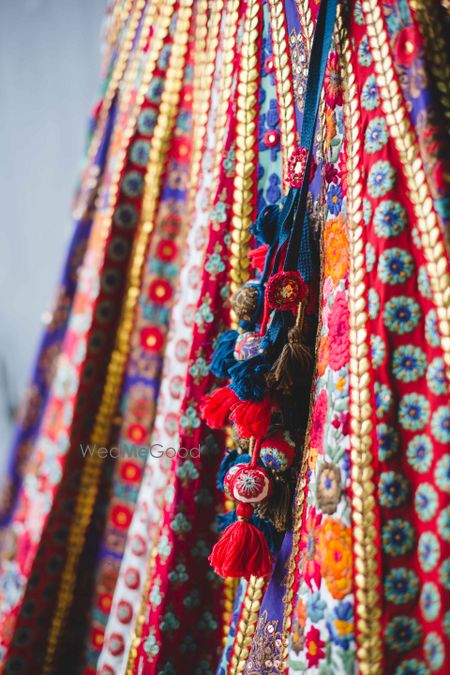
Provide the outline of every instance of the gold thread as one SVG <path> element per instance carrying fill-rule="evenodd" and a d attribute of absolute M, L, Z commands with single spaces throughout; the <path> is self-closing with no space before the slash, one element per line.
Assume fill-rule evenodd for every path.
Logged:
<path fill-rule="evenodd" d="M 379 675 L 382 671 L 381 602 L 379 591 L 380 573 L 377 555 L 376 488 L 374 479 L 372 434 L 373 428 L 373 411 L 370 395 L 370 363 L 367 326 L 368 318 L 366 297 L 365 262 L 363 243 L 361 170 L 362 162 L 361 124 L 356 81 L 352 63 L 352 51 L 348 34 L 340 15 L 338 21 L 340 36 L 341 70 L 344 89 L 344 120 L 346 132 L 348 181 L 347 196 L 347 212 L 350 259 L 349 282 L 350 336 L 350 432 L 352 529 L 356 628 L 356 652 L 360 672 L 364 675 Z"/>
<path fill-rule="evenodd" d="M 208 114 L 210 107 L 212 87 L 214 76 L 219 36 L 224 0 L 214 0 L 208 18 L 208 0 L 199 0 L 196 15 L 194 82 L 193 105 L 193 128 L 192 133 L 193 137 L 192 158 L 190 181 L 190 201 L 189 212 L 193 209 L 198 186 L 198 182 L 208 121 Z"/>
<path fill-rule="evenodd" d="M 310 8 L 310 0 L 295 0 L 300 22 L 303 29 L 303 37 L 304 37 L 307 54 L 308 56 L 310 54 L 314 30 L 314 25 Z"/>
<path fill-rule="evenodd" d="M 364 0 L 362 7 L 365 15 L 370 46 L 374 62 L 377 84 L 381 98 L 381 104 L 386 120 L 390 135 L 393 139 L 400 159 L 403 174 L 406 179 L 408 196 L 413 206 L 421 239 L 434 302 L 436 307 L 447 378 L 450 384 L 450 273 L 441 231 L 431 197 L 423 164 L 417 145 L 417 140 L 413 131 L 396 76 L 383 18 L 376 0 Z"/>
<path fill-rule="evenodd" d="M 248 583 L 244 599 L 243 598 L 241 613 L 236 632 L 228 675 L 237 675 L 244 671 L 250 651 L 252 638 L 256 629 L 262 599 L 264 594 L 266 583 L 265 579 L 252 576 Z"/>
<path fill-rule="evenodd" d="M 236 115 L 236 158 L 232 207 L 230 257 L 230 284 L 232 293 L 250 278 L 250 262 L 247 256 L 251 235 L 249 231 L 254 215 L 254 196 L 256 191 L 257 169 L 257 133 L 258 83 L 259 73 L 258 62 L 259 42 L 258 38 L 261 21 L 261 8 L 259 0 L 248 0 L 241 51 L 240 67 L 237 87 L 238 91 Z"/>
<path fill-rule="evenodd" d="M 181 26 L 177 31 L 171 55 L 157 123 L 151 145 L 148 164 L 151 169 L 146 175 L 141 224 L 133 250 L 127 285 L 127 293 L 122 310 L 115 346 L 108 367 L 104 390 L 92 433 L 91 442 L 94 446 L 102 446 L 108 443 L 113 418 L 120 393 L 122 379 L 130 346 L 130 339 L 148 241 L 154 225 L 154 219 L 161 180 L 171 132 L 175 119 L 181 85 L 181 80 L 187 48 L 187 33 L 193 0 L 181 0 L 178 21 Z M 72 523 L 68 537 L 67 557 L 61 579 L 55 610 L 50 627 L 45 658 L 42 673 L 48 675 L 52 673 L 58 643 L 73 597 L 76 580 L 76 570 L 83 546 L 84 536 L 92 515 L 101 474 L 102 462 L 96 454 L 87 459 L 82 475 Z M 161 10 L 161 15 L 151 52 L 147 57 L 147 66 L 142 89 L 141 104 L 170 26 L 175 0 L 167 0 Z"/>
<path fill-rule="evenodd" d="M 284 3 L 280 0 L 268 0 L 270 11 L 270 20 L 272 35 L 273 54 L 276 76 L 276 86 L 280 126 L 283 175 L 283 188 L 285 193 L 289 187 L 286 183 L 287 173 L 287 167 L 289 156 L 295 145 L 296 127 L 295 119 L 294 96 L 293 92 L 287 31 L 285 22 Z"/>

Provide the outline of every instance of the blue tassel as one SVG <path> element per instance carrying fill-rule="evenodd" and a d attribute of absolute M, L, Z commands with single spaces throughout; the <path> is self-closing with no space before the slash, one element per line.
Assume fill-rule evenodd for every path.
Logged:
<path fill-rule="evenodd" d="M 250 230 L 257 240 L 266 244 L 271 245 L 275 239 L 277 227 L 277 219 L 281 210 L 277 204 L 271 204 L 263 209 L 258 215 L 256 220 L 250 228 Z"/>
<path fill-rule="evenodd" d="M 276 531 L 272 524 L 268 520 L 261 518 L 256 514 L 251 517 L 250 522 L 262 532 L 267 541 L 269 548 L 272 553 L 276 553 L 281 546 L 283 540 L 284 534 Z M 237 521 L 236 509 L 225 513 L 218 514 L 216 518 L 217 529 L 220 533 L 227 527 Z"/>
<path fill-rule="evenodd" d="M 267 392 L 266 375 L 271 370 L 272 364 L 267 361 L 266 356 L 261 354 L 242 361 L 238 362 L 228 370 L 231 380 L 230 387 L 241 400 L 252 401 L 258 402 L 262 400 Z"/>
<path fill-rule="evenodd" d="M 223 378 L 228 377 L 229 368 L 234 365 L 236 361 L 233 354 L 238 333 L 236 330 L 227 330 L 219 336 L 216 342 L 210 368 L 211 372 L 217 377 Z"/>
<path fill-rule="evenodd" d="M 235 449 L 227 452 L 222 460 L 218 470 L 217 479 L 217 487 L 222 491 L 225 489 L 223 484 L 225 476 L 229 469 L 236 464 L 241 463 L 245 464 L 250 462 L 250 456 L 245 453 L 240 453 Z"/>

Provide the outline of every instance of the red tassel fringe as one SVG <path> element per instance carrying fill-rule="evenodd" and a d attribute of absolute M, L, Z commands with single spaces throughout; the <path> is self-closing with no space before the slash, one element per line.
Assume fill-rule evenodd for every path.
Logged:
<path fill-rule="evenodd" d="M 215 429 L 219 429 L 223 427 L 227 417 L 235 405 L 240 401 L 234 392 L 230 388 L 225 386 L 214 391 L 211 395 L 204 398 L 200 408 L 202 417 L 210 428 Z"/>
<path fill-rule="evenodd" d="M 272 571 L 273 560 L 269 550 L 267 542 L 262 532 L 251 523 L 245 520 L 238 520 L 226 528 L 221 538 L 213 548 L 209 560 L 216 573 L 223 577 L 239 578 L 243 577 L 247 579 L 251 576 L 262 577 L 269 576 Z"/>
<path fill-rule="evenodd" d="M 257 438 L 263 436 L 267 431 L 269 427 L 271 418 L 271 403 L 268 396 L 261 402 L 242 401 L 238 399 L 231 412 L 230 416 L 230 420 L 235 422 L 239 435 L 244 438 L 249 438 L 253 436 Z"/>

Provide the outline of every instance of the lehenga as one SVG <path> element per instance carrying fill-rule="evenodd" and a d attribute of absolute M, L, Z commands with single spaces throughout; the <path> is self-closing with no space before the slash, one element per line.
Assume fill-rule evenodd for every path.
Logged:
<path fill-rule="evenodd" d="M 0 580 L 0 657 L 3 673 L 165 674 L 358 673 L 407 675 L 448 672 L 450 542 L 450 313 L 448 132 L 450 128 L 449 3 L 417 0 L 117 0 L 107 8 L 102 95 L 92 114 L 87 155 L 74 210 L 75 230 L 52 316 L 48 323 L 18 425 L 8 485 L 3 490 Z"/>

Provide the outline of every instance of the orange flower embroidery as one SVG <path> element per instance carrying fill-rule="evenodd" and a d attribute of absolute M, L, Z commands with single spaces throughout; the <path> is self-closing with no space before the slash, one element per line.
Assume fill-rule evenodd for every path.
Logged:
<path fill-rule="evenodd" d="M 332 218 L 327 221 L 325 225 L 324 238 L 325 266 L 325 275 L 330 277 L 336 283 L 346 275 L 349 267 L 349 258 L 347 240 L 343 217 L 340 213 L 336 218 Z"/>
<path fill-rule="evenodd" d="M 323 520 L 320 530 L 319 537 L 319 544 L 320 566 L 321 573 L 325 580 L 329 591 L 334 598 L 339 599 L 343 599 L 352 589 L 352 560 L 351 537 L 351 530 L 329 516 Z"/>

